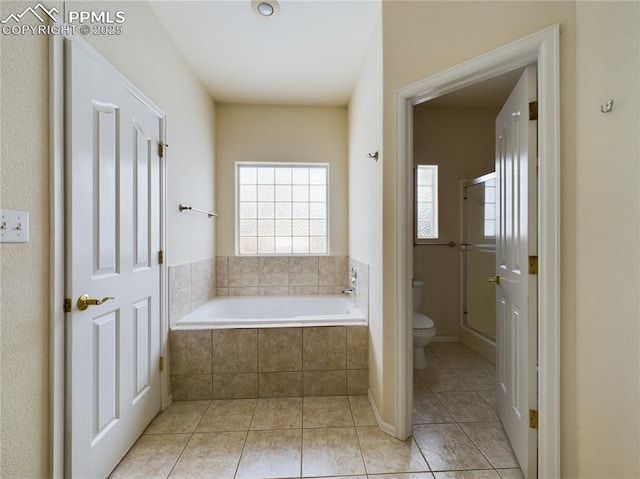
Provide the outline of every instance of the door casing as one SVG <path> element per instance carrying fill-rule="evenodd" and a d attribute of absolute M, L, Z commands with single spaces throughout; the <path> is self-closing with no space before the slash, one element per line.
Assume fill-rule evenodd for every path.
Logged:
<path fill-rule="evenodd" d="M 412 237 L 412 224 L 413 106 L 507 72 L 533 64 L 538 67 L 538 179 L 539 270 L 538 281 L 538 374 L 539 394 L 538 475 L 545 478 L 560 478 L 560 200 L 559 39 L 561 27 L 557 24 L 402 88 L 396 92 L 396 296 L 396 332 L 395 437 L 404 440 L 412 435 L 413 371 L 412 327 L 410 329 L 411 281 L 413 260 Z"/>
<path fill-rule="evenodd" d="M 54 478 L 65 478 L 65 333 L 66 312 L 64 312 L 65 288 L 65 192 L 65 156 L 64 143 L 65 129 L 64 94 L 65 76 L 64 41 L 78 42 L 100 63 L 106 68 L 111 69 L 118 78 L 120 83 L 145 105 L 161 117 L 160 141 L 166 144 L 166 114 L 141 91 L 84 40 L 80 37 L 69 35 L 49 35 L 49 69 L 50 181 L 50 292 L 50 364 L 49 377 L 50 401 L 49 470 Z M 167 359 L 168 313 L 167 266 L 163 263 L 160 267 L 160 354 Z M 164 251 L 166 247 L 166 150 L 160 164 L 160 249 Z M 168 367 L 161 374 L 161 387 L 162 409 L 166 408 L 171 401 L 168 372 Z"/>

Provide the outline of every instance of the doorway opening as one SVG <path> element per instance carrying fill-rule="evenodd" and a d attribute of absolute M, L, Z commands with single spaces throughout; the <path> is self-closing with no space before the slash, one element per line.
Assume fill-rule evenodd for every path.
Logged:
<path fill-rule="evenodd" d="M 396 251 L 398 285 L 397 318 L 396 435 L 403 440 L 412 434 L 413 374 L 411 311 L 411 282 L 413 275 L 413 188 L 414 106 L 530 65 L 536 65 L 538 70 L 538 196 L 537 205 L 539 273 L 537 277 L 538 291 L 537 305 L 539 314 L 537 355 L 539 364 L 537 373 L 539 424 L 537 450 L 539 477 L 560 477 L 559 436 L 559 221 L 559 116 L 558 100 L 559 88 L 558 59 L 559 26 L 555 25 L 546 29 L 399 90 L 396 95 L 397 141 L 397 160 L 396 167 L 397 191 L 406 193 L 398 197 L 397 206 L 398 221 Z"/>

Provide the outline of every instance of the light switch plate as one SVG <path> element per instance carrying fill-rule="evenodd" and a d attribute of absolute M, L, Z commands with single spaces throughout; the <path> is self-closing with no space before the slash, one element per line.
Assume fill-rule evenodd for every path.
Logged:
<path fill-rule="evenodd" d="M 4 209 L 0 209 L 0 243 L 25 243 L 29 241 L 29 213 L 25 211 L 21 211 Z"/>

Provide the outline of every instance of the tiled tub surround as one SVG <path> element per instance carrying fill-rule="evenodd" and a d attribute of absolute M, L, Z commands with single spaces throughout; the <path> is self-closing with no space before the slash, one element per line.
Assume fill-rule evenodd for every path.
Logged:
<path fill-rule="evenodd" d="M 358 309 L 352 296 L 345 294 L 332 295 L 240 296 L 218 297 L 204 304 L 178 321 L 171 329 L 178 330 L 209 329 L 225 329 L 295 327 L 348 326 L 364 326 L 368 324 L 367 317 Z"/>
<path fill-rule="evenodd" d="M 215 297 L 216 291 L 216 258 L 211 258 L 177 266 L 168 267 L 169 273 L 169 308 L 170 324 L 173 325 L 181 318 L 203 304 Z"/>
<path fill-rule="evenodd" d="M 355 296 L 357 307 L 368 317 L 368 265 L 346 256 L 250 257 L 219 257 L 176 266 L 169 267 L 169 279 L 170 323 L 173 327 L 177 321 L 216 296 L 314 295 L 341 294 L 343 289 L 351 286 L 349 275 L 352 266 L 358 267 L 358 280 Z"/>
<path fill-rule="evenodd" d="M 368 328 L 364 326 L 329 326 L 327 327 L 242 329 L 188 330 L 171 330 L 169 338 L 172 393 L 174 400 L 198 400 L 276 397 L 327 396 L 354 394 L 366 394 L 368 387 Z"/>
<path fill-rule="evenodd" d="M 216 296 L 301 295 L 313 295 L 340 294 L 349 283 L 348 270 L 348 258 L 343 256 L 244 257 L 216 257 Z"/>
<path fill-rule="evenodd" d="M 357 268 L 357 284 L 355 288 L 355 300 L 359 310 L 363 313 L 365 317 L 369 318 L 369 266 L 366 264 L 349 257 L 348 260 L 348 271 L 351 272 L 353 267 Z"/>

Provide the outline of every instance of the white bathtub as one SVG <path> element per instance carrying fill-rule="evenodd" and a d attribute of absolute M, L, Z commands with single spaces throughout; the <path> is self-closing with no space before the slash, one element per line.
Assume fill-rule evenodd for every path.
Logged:
<path fill-rule="evenodd" d="M 315 295 L 311 296 L 254 296 L 218 297 L 204 304 L 178 321 L 173 328 L 179 330 L 202 329 L 262 328 L 285 327 L 334 326 L 339 325 L 362 326 L 367 324 L 367 318 L 357 307 L 352 297 L 347 295 Z"/>

